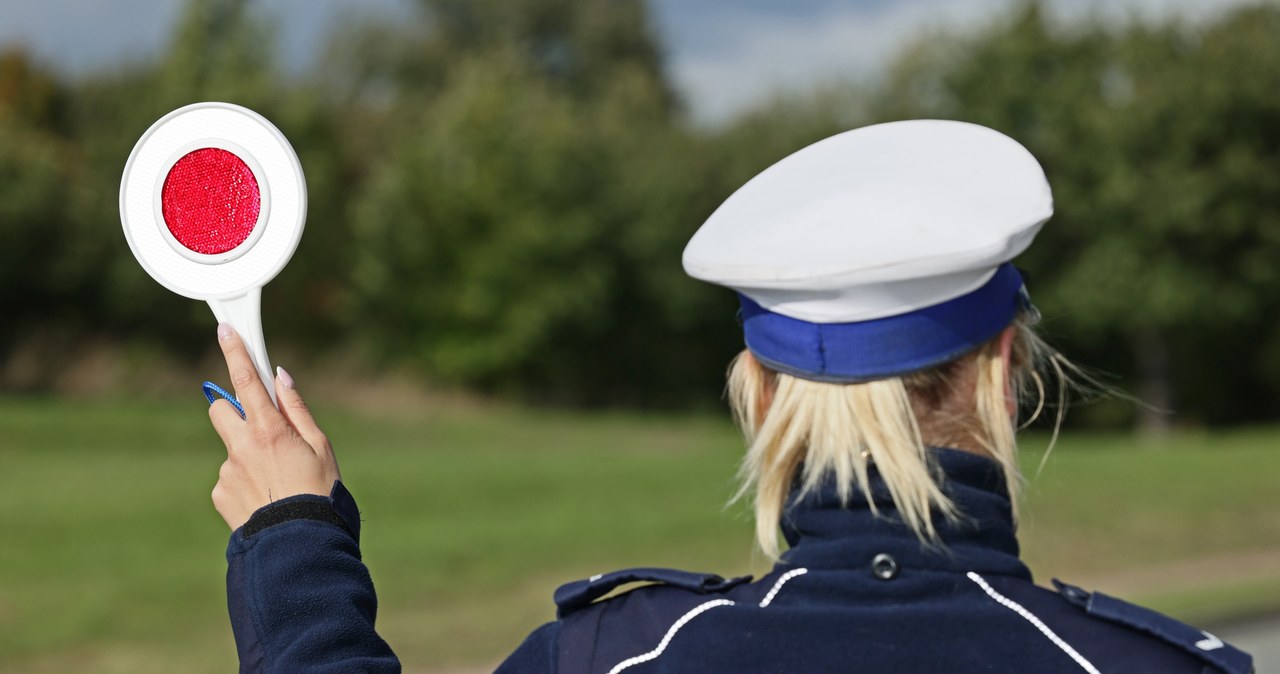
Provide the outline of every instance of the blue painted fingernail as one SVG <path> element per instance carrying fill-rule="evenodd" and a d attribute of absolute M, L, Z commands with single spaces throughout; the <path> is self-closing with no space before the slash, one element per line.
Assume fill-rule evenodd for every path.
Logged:
<path fill-rule="evenodd" d="M 203 392 L 210 405 L 214 404 L 219 397 L 228 401 L 236 410 L 243 420 L 246 416 L 245 410 L 239 401 L 230 393 L 213 382 L 205 381 L 201 387 Z"/>

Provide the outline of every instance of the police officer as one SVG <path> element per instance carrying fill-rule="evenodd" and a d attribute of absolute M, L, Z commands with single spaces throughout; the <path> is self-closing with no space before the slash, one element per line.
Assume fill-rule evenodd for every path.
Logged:
<path fill-rule="evenodd" d="M 754 502 L 759 547 L 778 563 L 759 581 L 659 569 L 634 569 L 595 576 L 557 589 L 558 619 L 534 631 L 498 671 L 647 674 L 661 672 L 1132 672 L 1248 674 L 1252 658 L 1206 632 L 1101 593 L 1056 582 L 1054 590 L 1037 586 L 1019 556 L 1014 513 L 1019 479 L 1013 426 L 1019 399 L 1044 390 L 1044 377 L 1065 377 L 1064 360 L 1034 335 L 1037 313 L 1011 260 L 1026 248 L 1053 210 L 1050 189 L 1037 161 L 1019 143 L 988 128 L 957 122 L 922 120 L 869 126 L 819 141 L 771 166 L 730 197 L 692 238 L 683 259 L 690 275 L 739 292 L 746 346 L 729 371 L 729 402 L 748 440 L 741 494 Z M 376 598 L 358 549 L 359 517 L 328 443 L 282 369 L 274 383 L 282 408 L 277 413 L 236 334 L 220 326 L 219 336 L 246 419 L 220 400 L 209 413 L 229 452 L 212 500 L 234 531 L 228 550 L 228 600 L 243 672 L 395 672 L 400 664 L 374 628 Z M 637 580 L 652 583 L 603 601 L 604 595 Z"/>

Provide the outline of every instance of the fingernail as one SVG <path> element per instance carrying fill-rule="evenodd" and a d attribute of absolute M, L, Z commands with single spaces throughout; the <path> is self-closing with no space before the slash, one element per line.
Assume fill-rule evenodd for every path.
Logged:
<path fill-rule="evenodd" d="M 227 323 L 219 323 L 217 330 L 217 334 L 219 341 L 226 341 L 230 339 L 234 333 L 233 328 Z"/>
<path fill-rule="evenodd" d="M 289 390 L 294 390 L 294 382 L 292 378 L 289 374 L 283 367 L 277 366 L 276 370 L 278 378 L 285 388 Z"/>

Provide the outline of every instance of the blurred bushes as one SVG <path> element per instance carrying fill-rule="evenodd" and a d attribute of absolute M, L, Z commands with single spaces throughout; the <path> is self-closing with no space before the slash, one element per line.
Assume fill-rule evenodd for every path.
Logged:
<path fill-rule="evenodd" d="M 1051 319 L 1046 328 L 1090 361 L 1127 376 L 1131 390 L 1154 406 L 1184 412 L 1184 419 L 1214 422 L 1275 417 L 1280 372 L 1266 344 L 1279 345 L 1280 256 L 1280 9 L 1273 5 L 1239 10 L 1202 29 L 1173 25 L 1116 29 L 1096 25 L 1052 31 L 1035 5 L 1028 5 L 999 25 L 973 39 L 922 44 L 895 72 L 884 101 L 886 116 L 938 116 L 964 119 L 997 128 L 1023 141 L 1042 162 L 1054 188 L 1057 214 L 1020 263 L 1033 271 L 1032 292 Z M 1160 425 L 1169 417 L 1149 414 L 1146 423 Z"/>
<path fill-rule="evenodd" d="M 208 346 L 207 309 L 162 290 L 136 266 L 119 231 L 116 201 L 119 173 L 132 145 L 149 124 L 173 108 L 198 100 L 227 100 L 257 109 L 281 127 L 300 154 L 308 179 L 311 215 L 298 254 L 263 297 L 269 337 L 315 356 L 353 352 L 374 368 L 410 368 L 429 380 L 539 403 L 673 405 L 715 401 L 724 364 L 740 345 L 731 293 L 685 279 L 679 251 L 693 231 L 731 191 L 775 160 L 821 137 L 874 121 L 931 115 L 992 125 L 1025 143 L 1043 161 L 1057 196 L 1058 214 L 1023 260 L 1052 336 L 1078 358 L 1119 374 L 1123 386 L 1193 422 L 1234 422 L 1270 417 L 1280 378 L 1280 271 L 1280 8 L 1248 8 L 1205 26 L 1054 27 L 1029 3 L 975 36 L 932 36 L 904 54 L 875 86 L 832 88 L 808 98 L 779 101 L 711 131 L 690 126 L 663 70 L 661 52 L 640 0 L 421 0 L 418 19 L 399 25 L 347 21 L 312 77 L 288 79 L 272 70 L 270 27 L 241 0 L 194 0 L 163 58 L 77 82 L 59 81 L 17 51 L 0 56 L 0 283 L 8 320 L 0 326 L 0 353 L 26 358 L 19 345 L 75 343 L 100 337 L 162 346 L 169 357 L 189 358 Z M 1097 423 L 1125 423 L 1133 410 L 1103 406 L 1083 415 Z M 36 387 L 48 377 L 7 378 L 9 389 Z"/>

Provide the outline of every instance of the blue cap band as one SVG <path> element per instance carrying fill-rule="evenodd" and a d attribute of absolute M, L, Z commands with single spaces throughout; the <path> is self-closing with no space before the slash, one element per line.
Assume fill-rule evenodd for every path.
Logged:
<path fill-rule="evenodd" d="M 1029 304 L 1020 274 L 1011 263 L 1003 263 L 989 281 L 975 291 L 947 301 L 900 315 L 858 322 L 825 324 L 809 322 L 770 312 L 746 296 L 740 295 L 746 346 L 761 363 L 775 370 L 810 380 L 846 383 L 895 377 L 945 363 L 973 350 L 993 337 L 1012 321 L 1020 308 Z"/>

